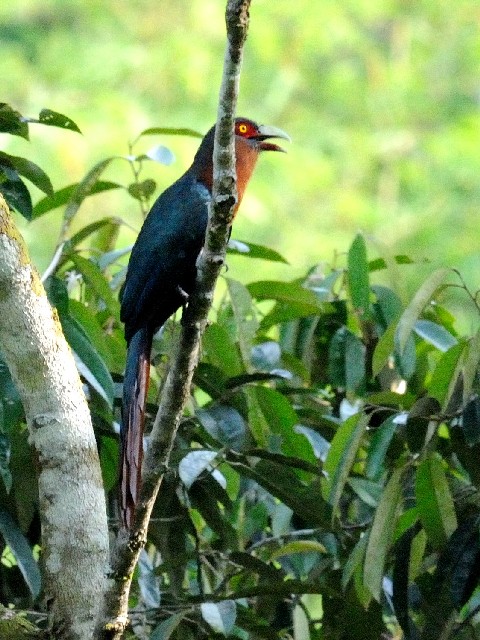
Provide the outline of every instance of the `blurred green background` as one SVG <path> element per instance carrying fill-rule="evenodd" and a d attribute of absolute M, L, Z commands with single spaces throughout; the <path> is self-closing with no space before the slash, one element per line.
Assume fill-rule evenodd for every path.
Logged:
<path fill-rule="evenodd" d="M 250 37 L 246 45 L 238 113 L 287 130 L 293 141 L 286 156 L 266 155 L 262 158 L 235 224 L 234 237 L 265 244 L 283 253 L 291 265 L 273 265 L 237 258 L 229 260 L 235 275 L 246 282 L 261 277 L 295 278 L 316 262 L 339 263 L 358 229 L 373 237 L 371 253 L 406 253 L 419 263 L 402 271 L 407 294 L 437 264 L 460 268 L 472 290 L 478 287 L 478 212 L 480 205 L 480 5 L 478 0 L 449 1 L 367 0 L 252 0 Z M 32 125 L 31 143 L 0 136 L 0 147 L 36 161 L 51 175 L 56 189 L 79 180 L 93 164 L 106 156 L 127 153 L 128 143 L 144 128 L 152 126 L 190 127 L 205 132 L 215 119 L 224 48 L 224 0 L 88 0 L 18 0 L 0 6 L 1 98 L 25 115 L 36 116 L 43 106 L 67 114 L 80 126 L 84 135 Z M 177 159 L 170 167 L 149 164 L 147 174 L 158 181 L 159 191 L 175 180 L 188 166 L 199 141 L 174 137 L 142 140 L 137 152 L 161 142 L 173 150 Z M 78 228 L 93 218 L 117 214 L 138 230 L 142 219 L 134 202 L 120 193 L 111 192 L 88 199 L 76 223 Z M 40 270 L 48 264 L 57 236 L 62 211 L 57 210 L 22 228 Z M 128 180 L 128 166 L 120 161 L 112 164 L 104 178 L 117 181 Z M 121 242 L 132 243 L 134 231 L 125 227 Z"/>

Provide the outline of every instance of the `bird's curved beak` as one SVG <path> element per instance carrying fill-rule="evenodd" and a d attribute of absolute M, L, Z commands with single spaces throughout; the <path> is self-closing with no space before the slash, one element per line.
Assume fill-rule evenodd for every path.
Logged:
<path fill-rule="evenodd" d="M 267 125 L 261 125 L 257 128 L 259 133 L 254 138 L 260 143 L 258 148 L 262 151 L 272 151 L 287 152 L 277 144 L 265 141 L 274 138 L 279 138 L 291 142 L 291 139 L 288 134 L 279 128 Z"/>

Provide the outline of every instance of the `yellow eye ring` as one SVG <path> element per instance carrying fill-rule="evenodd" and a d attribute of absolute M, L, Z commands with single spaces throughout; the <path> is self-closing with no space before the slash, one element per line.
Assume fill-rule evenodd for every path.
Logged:
<path fill-rule="evenodd" d="M 239 132 L 243 134 L 247 132 L 247 125 L 243 124 L 240 124 L 239 127 Z"/>

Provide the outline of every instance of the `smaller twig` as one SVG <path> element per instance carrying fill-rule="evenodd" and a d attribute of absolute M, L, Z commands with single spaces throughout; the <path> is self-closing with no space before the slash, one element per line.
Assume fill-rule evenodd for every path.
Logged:
<path fill-rule="evenodd" d="M 43 283 L 53 274 L 59 263 L 62 256 L 64 247 L 65 245 L 65 241 L 63 241 L 57 247 L 51 261 L 41 278 L 41 282 Z"/>

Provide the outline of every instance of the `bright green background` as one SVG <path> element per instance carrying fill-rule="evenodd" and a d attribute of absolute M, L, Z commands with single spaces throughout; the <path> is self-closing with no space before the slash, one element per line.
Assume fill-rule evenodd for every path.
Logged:
<path fill-rule="evenodd" d="M 344 254 L 358 228 L 373 236 L 390 251 L 407 253 L 419 261 L 429 257 L 433 264 L 410 267 L 410 289 L 436 265 L 458 266 L 474 289 L 478 271 L 478 212 L 480 201 L 480 6 L 478 1 L 330 0 L 253 0 L 238 112 L 260 122 L 277 125 L 289 132 L 293 141 L 287 156 L 268 155 L 262 159 L 235 225 L 234 237 L 267 244 L 286 255 L 291 267 L 267 266 L 238 258 L 231 261 L 236 276 L 248 281 L 264 274 L 293 279 L 317 261 L 334 262 L 336 252 Z M 43 106 L 68 114 L 82 129 L 84 136 L 32 126 L 32 143 L 0 137 L 0 146 L 38 162 L 53 178 L 55 189 L 80 179 L 91 165 L 107 155 L 127 153 L 127 141 L 148 126 L 188 126 L 204 132 L 214 122 L 224 49 L 223 0 L 88 0 L 25 0 L 2 3 L 0 10 L 0 42 L 2 54 L 2 99 L 27 115 L 35 116 Z M 133 202 L 122 195 L 109 193 L 88 200 L 76 225 L 83 226 L 87 218 L 118 214 L 138 230 L 141 218 Z M 163 189 L 186 168 L 198 143 L 195 139 L 146 139 L 144 149 L 162 141 L 173 149 L 178 159 L 171 167 L 147 166 Z M 24 229 L 39 267 L 46 267 L 62 212 L 57 210 Z M 127 168 L 117 162 L 104 177 L 114 180 L 128 179 Z M 125 244 L 132 242 L 133 234 L 125 230 Z"/>

